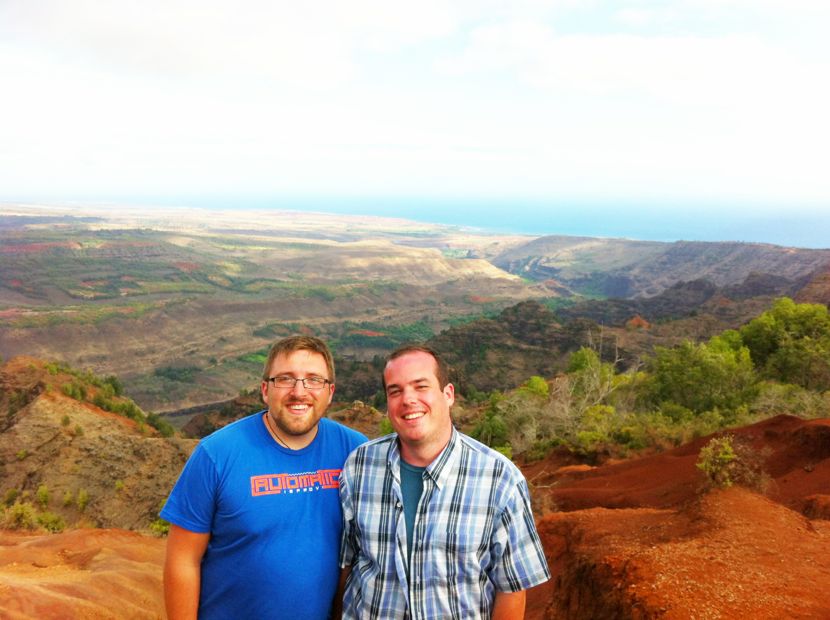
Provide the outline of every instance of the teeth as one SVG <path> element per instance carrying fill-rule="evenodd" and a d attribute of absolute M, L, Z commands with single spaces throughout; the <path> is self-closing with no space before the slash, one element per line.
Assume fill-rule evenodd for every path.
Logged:
<path fill-rule="evenodd" d="M 410 420 L 418 418 L 424 416 L 423 412 L 419 412 L 415 413 L 409 414 L 403 416 L 405 420 Z"/>

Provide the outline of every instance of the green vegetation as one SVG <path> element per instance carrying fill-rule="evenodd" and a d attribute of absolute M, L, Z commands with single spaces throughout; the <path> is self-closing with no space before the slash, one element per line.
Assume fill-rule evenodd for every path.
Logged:
<path fill-rule="evenodd" d="M 711 439 L 700 451 L 696 466 L 706 475 L 707 483 L 707 488 L 728 488 L 735 484 L 761 491 L 765 489 L 768 482 L 768 477 L 762 470 L 762 459 L 750 446 L 739 442 L 730 434 Z"/>
<path fill-rule="evenodd" d="M 3 502 L 5 506 L 11 506 L 17 499 L 19 495 L 19 490 L 15 488 L 9 488 L 5 493 Z"/>
<path fill-rule="evenodd" d="M 388 417 L 383 417 L 379 423 L 379 435 L 385 435 L 390 434 L 395 431 L 392 426 L 391 422 Z"/>
<path fill-rule="evenodd" d="M 540 458 L 545 451 L 560 444 L 591 459 L 602 453 L 621 454 L 649 447 L 669 447 L 737 425 L 747 424 L 781 412 L 810 417 L 825 415 L 830 407 L 830 318 L 824 305 L 798 304 L 786 298 L 777 301 L 773 308 L 737 331 L 731 329 L 702 343 L 686 342 L 672 348 L 657 347 L 641 368 L 619 373 L 615 364 L 601 361 L 597 352 L 585 347 L 572 354 L 566 372 L 549 381 L 535 375 L 513 392 L 491 395 L 479 421 L 472 430 L 473 436 L 494 447 L 510 446 L 514 453 L 524 453 L 529 458 Z M 739 446 L 715 444 L 704 454 L 706 473 L 719 485 L 726 471 L 729 480 L 757 486 L 762 477 L 749 449 Z M 480 401 L 482 395 L 473 389 L 469 392 Z"/>
<path fill-rule="evenodd" d="M 830 316 L 827 306 L 820 304 L 798 304 L 787 298 L 782 298 L 775 303 L 772 309 L 764 313 L 742 328 L 739 334 L 742 341 L 749 350 L 755 365 L 765 378 L 801 386 L 808 389 L 823 391 L 830 390 Z"/>
<path fill-rule="evenodd" d="M 0 528 L 15 530 L 35 530 L 39 527 L 49 532 L 55 533 L 64 530 L 66 526 L 64 519 L 60 516 L 49 511 L 38 512 L 36 508 L 29 502 L 16 501 L 4 507 L 0 519 Z"/>
<path fill-rule="evenodd" d="M 145 413 L 130 399 L 123 396 L 123 386 L 120 380 L 114 375 L 99 377 L 88 371 L 80 371 L 61 363 L 50 362 L 44 366 L 50 375 L 65 374 L 73 378 L 61 385 L 61 391 L 66 395 L 76 400 L 89 402 L 102 409 L 131 419 L 137 423 L 139 430 L 143 432 L 146 423 L 157 429 L 163 437 L 171 437 L 175 432 L 172 426 L 159 415 L 152 413 Z M 163 367 L 155 371 L 156 376 L 172 381 L 189 382 L 199 369 L 193 365 L 185 367 Z M 70 416 L 64 415 L 61 421 L 62 426 L 67 427 L 71 424 Z M 83 436 L 83 430 L 80 425 L 76 425 L 73 432 L 74 436 Z"/>
<path fill-rule="evenodd" d="M 165 536 L 169 533 L 170 526 L 169 522 L 161 518 L 157 518 L 149 524 L 149 528 L 152 533 L 156 536 L 160 537 Z"/>
<path fill-rule="evenodd" d="M 80 512 L 84 512 L 90 500 L 88 492 L 84 489 L 80 489 L 77 494 L 76 503 L 77 507 Z"/>
<path fill-rule="evenodd" d="M 48 531 L 54 533 L 60 532 L 64 530 L 66 526 L 64 519 L 60 516 L 48 511 L 46 511 L 37 515 L 36 519 L 38 524 Z"/>
<path fill-rule="evenodd" d="M 32 530 L 36 529 L 37 519 L 36 511 L 30 502 L 16 502 L 9 507 L 4 508 L 2 520 L 0 523 L 4 529 L 19 530 Z"/>
<path fill-rule="evenodd" d="M 399 325 L 391 325 L 373 322 L 343 322 L 330 344 L 334 351 L 347 347 L 364 348 L 378 348 L 390 350 L 405 343 L 418 342 L 423 342 L 434 336 L 434 331 L 426 321 L 422 320 L 416 322 Z"/>
<path fill-rule="evenodd" d="M 36 498 L 39 505 L 44 509 L 48 506 L 50 497 L 49 491 L 47 485 L 41 484 L 38 488 L 36 492 Z"/>
<path fill-rule="evenodd" d="M 157 414 L 149 412 L 146 417 L 146 421 L 160 433 L 164 437 L 172 437 L 175 433 L 174 427 L 166 420 Z"/>
<path fill-rule="evenodd" d="M 182 366 L 180 367 L 166 366 L 164 367 L 157 368 L 153 371 L 155 376 L 177 382 L 188 383 L 192 382 L 194 377 L 200 370 L 197 366 Z"/>

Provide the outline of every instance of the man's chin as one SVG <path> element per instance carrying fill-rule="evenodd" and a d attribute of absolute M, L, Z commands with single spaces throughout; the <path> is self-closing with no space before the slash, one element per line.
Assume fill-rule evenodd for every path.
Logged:
<path fill-rule="evenodd" d="M 311 420 L 293 421 L 282 421 L 277 427 L 284 433 L 291 436 L 302 436 L 307 434 L 314 430 L 320 418 L 316 418 Z"/>

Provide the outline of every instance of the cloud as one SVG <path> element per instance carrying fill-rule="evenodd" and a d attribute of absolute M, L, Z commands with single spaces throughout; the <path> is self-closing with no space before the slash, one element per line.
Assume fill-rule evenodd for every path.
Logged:
<path fill-rule="evenodd" d="M 253 0 L 232 4 L 226 0 L 1 0 L 0 5 L 0 77 L 5 95 L 0 107 L 0 186 L 7 189 L 49 185 L 55 188 L 156 187 L 165 191 L 258 188 L 263 191 L 392 192 L 519 193 L 623 193 L 744 192 L 830 196 L 830 184 L 821 168 L 830 130 L 824 119 L 829 105 L 825 2 L 765 0 L 635 0 L 622 4 L 589 0 L 426 0 L 414 4 L 372 0 L 300 2 Z"/>

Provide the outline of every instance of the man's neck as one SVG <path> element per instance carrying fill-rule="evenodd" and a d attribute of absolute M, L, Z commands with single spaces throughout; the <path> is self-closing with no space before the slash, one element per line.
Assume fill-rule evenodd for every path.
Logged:
<path fill-rule="evenodd" d="M 418 445 L 406 444 L 399 439 L 398 441 L 402 460 L 413 466 L 420 467 L 427 467 L 440 455 L 449 443 L 451 436 L 451 432 L 444 443 L 438 444 L 433 443 L 424 445 Z"/>

